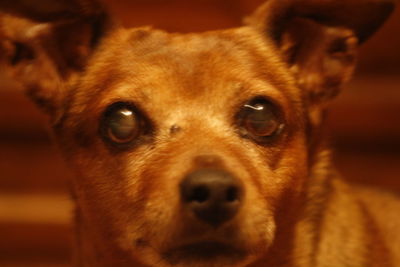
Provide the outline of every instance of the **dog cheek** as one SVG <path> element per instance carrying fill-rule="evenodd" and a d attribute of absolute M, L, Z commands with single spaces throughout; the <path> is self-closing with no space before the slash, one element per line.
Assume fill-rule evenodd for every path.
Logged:
<path fill-rule="evenodd" d="M 243 242 L 245 242 L 247 247 L 251 247 L 257 253 L 265 252 L 273 242 L 275 235 L 276 225 L 274 213 L 273 204 L 262 195 L 259 192 L 255 187 L 248 185 L 246 189 L 246 201 L 242 209 L 243 211 L 240 218 L 240 231 L 242 231 Z"/>
<path fill-rule="evenodd" d="M 255 196 L 249 195 L 249 199 L 250 203 L 258 203 L 249 208 L 254 209 L 252 217 L 255 219 L 261 215 L 266 216 L 271 228 L 278 231 L 280 227 L 288 227 L 286 221 L 293 217 L 297 216 L 297 210 L 301 207 L 304 190 L 308 175 L 308 160 L 306 151 L 306 145 L 300 132 L 280 151 L 279 161 L 275 163 L 273 168 L 270 166 L 268 158 L 271 154 L 259 153 L 254 162 L 257 166 L 263 166 L 258 168 L 259 177 L 257 178 L 259 187 L 253 190 Z"/>
<path fill-rule="evenodd" d="M 114 155 L 110 157 L 109 152 L 102 146 L 97 144 L 88 148 L 84 148 L 76 146 L 71 149 L 72 143 L 63 145 L 62 149 L 70 151 L 65 153 L 69 164 L 75 172 L 76 176 L 73 180 L 73 191 L 79 205 L 79 212 L 85 216 L 87 227 L 91 229 L 90 232 L 97 233 L 97 238 L 106 244 L 113 244 L 118 247 L 128 250 L 132 248 L 132 241 L 127 239 L 125 229 L 131 225 L 136 219 L 140 217 L 136 211 L 143 205 L 139 196 L 140 194 L 137 183 L 129 184 L 138 179 L 128 170 L 138 168 L 134 163 L 132 166 L 125 155 Z"/>
<path fill-rule="evenodd" d="M 294 138 L 292 142 L 284 152 L 281 160 L 274 171 L 274 175 L 276 179 L 276 187 L 277 189 L 275 197 L 275 217 L 278 228 L 282 228 L 291 229 L 293 225 L 287 222 L 295 221 L 304 204 L 305 192 L 306 185 L 308 181 L 307 177 L 309 176 L 308 163 L 308 159 L 306 147 L 302 138 Z"/>
<path fill-rule="evenodd" d="M 130 217 L 130 223 L 126 228 L 126 236 L 131 246 L 135 246 L 142 253 L 148 253 L 153 254 L 152 247 L 158 247 L 168 239 L 171 232 L 167 229 L 172 229 L 176 227 L 174 218 L 177 213 L 176 209 L 179 205 L 179 199 L 176 193 L 175 182 L 165 176 L 172 171 L 167 170 L 168 163 L 158 160 L 156 156 L 146 152 L 138 152 L 141 157 L 132 157 L 131 163 L 127 166 L 127 171 L 129 178 L 127 184 L 127 198 L 135 201 L 137 205 Z M 137 255 L 141 258 L 146 255 Z"/>

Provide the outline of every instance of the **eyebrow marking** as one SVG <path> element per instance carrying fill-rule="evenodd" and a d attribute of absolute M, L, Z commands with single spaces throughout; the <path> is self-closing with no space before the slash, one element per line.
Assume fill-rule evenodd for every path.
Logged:
<path fill-rule="evenodd" d="M 179 132 L 179 130 L 180 132 L 182 128 L 179 126 L 175 124 L 171 126 L 170 130 L 170 134 L 174 134 Z"/>

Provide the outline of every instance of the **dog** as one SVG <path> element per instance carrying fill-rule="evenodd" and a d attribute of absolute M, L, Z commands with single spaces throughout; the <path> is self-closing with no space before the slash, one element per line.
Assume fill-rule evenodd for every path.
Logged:
<path fill-rule="evenodd" d="M 332 165 L 323 125 L 327 105 L 353 73 L 358 47 L 374 33 L 390 14 L 395 2 L 387 0 L 269 0 L 245 20 L 245 26 L 232 29 L 187 34 L 169 33 L 149 27 L 124 29 L 102 4 L 94 0 L 37 1 L 3 0 L 1 4 L 0 61 L 22 85 L 26 93 L 49 117 L 53 137 L 76 177 L 71 181 L 72 195 L 76 203 L 76 227 L 75 266 L 125 266 L 184 267 L 348 266 L 400 266 L 400 200 L 391 194 L 348 184 L 336 172 Z"/>

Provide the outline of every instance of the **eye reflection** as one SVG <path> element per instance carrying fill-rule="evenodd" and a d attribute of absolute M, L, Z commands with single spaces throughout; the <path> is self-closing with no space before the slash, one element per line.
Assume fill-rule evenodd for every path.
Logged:
<path fill-rule="evenodd" d="M 125 116 L 130 116 L 134 113 L 130 110 L 122 110 L 121 113 Z"/>

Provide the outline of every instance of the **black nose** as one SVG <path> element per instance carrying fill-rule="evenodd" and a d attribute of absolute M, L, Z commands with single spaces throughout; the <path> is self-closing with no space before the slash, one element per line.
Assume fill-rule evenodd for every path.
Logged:
<path fill-rule="evenodd" d="M 243 190 L 239 181 L 229 173 L 223 170 L 207 169 L 200 169 L 188 174 L 182 182 L 180 187 L 182 200 L 185 206 L 194 213 L 197 218 L 204 222 L 216 227 L 232 219 L 237 213 L 240 207 Z"/>

